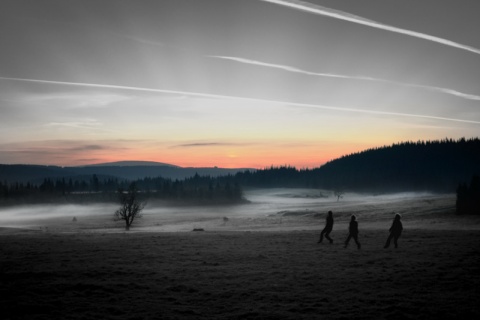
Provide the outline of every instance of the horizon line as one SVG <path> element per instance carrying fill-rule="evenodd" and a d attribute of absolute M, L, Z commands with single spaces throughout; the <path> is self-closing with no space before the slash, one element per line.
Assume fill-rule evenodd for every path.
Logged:
<path fill-rule="evenodd" d="M 258 170 L 263 170 L 271 168 L 279 168 L 292 167 L 297 170 L 314 169 L 319 168 L 330 162 L 346 157 L 381 148 L 386 148 L 409 143 L 417 144 L 420 143 L 440 143 L 444 141 L 451 141 L 456 142 L 480 140 L 480 136 L 468 138 L 464 137 L 456 139 L 450 138 L 427 140 L 419 140 L 415 141 L 411 140 L 406 140 L 390 143 L 392 144 L 368 148 L 361 151 L 342 155 L 332 159 L 328 160 L 321 164 L 310 167 L 305 166 L 301 167 L 289 164 L 276 165 L 272 164 L 262 166 L 262 168 L 246 167 L 222 167 L 214 165 L 215 166 L 180 166 L 175 164 L 152 160 L 123 160 L 100 162 L 78 165 L 41 164 L 29 163 L 0 163 L 0 166 L 44 166 L 46 167 L 51 166 L 63 168 L 67 168 L 71 167 L 74 168 L 78 167 L 99 166 L 110 164 L 126 162 L 139 162 L 160 164 L 162 165 L 152 165 L 156 167 L 165 166 L 182 169 L 220 169 L 233 170 L 237 169 Z M 128 165 L 124 167 L 139 166 L 143 167 L 149 165 Z"/>

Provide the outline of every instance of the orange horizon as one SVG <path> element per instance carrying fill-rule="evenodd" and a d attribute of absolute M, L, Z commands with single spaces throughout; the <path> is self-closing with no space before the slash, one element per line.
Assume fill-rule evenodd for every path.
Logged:
<path fill-rule="evenodd" d="M 19 161 L 12 161 L 3 164 L 49 165 L 65 167 L 91 165 L 113 162 L 132 161 L 158 162 L 183 167 L 214 167 L 230 169 L 238 168 L 261 169 L 272 167 L 288 166 L 300 169 L 310 169 L 319 167 L 332 160 L 357 151 L 347 152 L 340 154 L 310 156 L 303 154 L 306 152 L 299 152 L 292 154 L 287 150 L 280 152 L 281 151 L 266 150 L 265 154 L 251 154 L 247 156 L 240 153 L 233 155 L 226 154 L 220 155 L 214 155 L 214 152 L 203 152 L 192 157 L 181 155 L 153 155 L 150 153 L 141 154 L 136 152 L 115 156 L 111 155 L 91 154 L 79 154 L 75 157 L 57 157 L 53 162 L 51 158 L 44 158 L 38 157 L 35 162 L 30 159 L 23 159 Z"/>
<path fill-rule="evenodd" d="M 83 145 L 77 146 L 72 142 L 69 147 L 52 143 L 38 143 L 34 146 L 20 145 L 9 150 L 2 164 L 13 164 L 50 165 L 63 167 L 88 165 L 122 161 L 148 161 L 159 162 L 184 167 L 199 167 L 240 168 L 262 169 L 271 167 L 290 166 L 299 169 L 308 169 L 317 168 L 332 160 L 373 148 L 389 145 L 384 143 L 345 143 L 327 142 L 315 143 L 309 142 L 305 143 L 237 144 L 228 145 L 216 144 L 194 144 L 177 147 L 142 145 L 136 148 L 129 144 L 113 144 Z"/>

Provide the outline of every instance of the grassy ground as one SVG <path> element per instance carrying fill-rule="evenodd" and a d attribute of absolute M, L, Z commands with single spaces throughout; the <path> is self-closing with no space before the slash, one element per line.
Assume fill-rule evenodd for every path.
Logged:
<path fill-rule="evenodd" d="M 388 233 L 377 229 L 361 229 L 362 250 L 357 250 L 353 242 L 344 250 L 342 243 L 346 232 L 333 231 L 334 244 L 317 244 L 318 232 L 310 230 L 302 231 L 225 232 L 139 233 L 64 233 L 17 230 L 13 233 L 5 228 L 0 234 L 0 313 L 2 319 L 266 319 L 313 319 L 381 319 L 478 318 L 480 314 L 479 300 L 480 296 L 480 230 L 441 230 L 407 229 L 399 240 L 399 248 L 382 249 Z"/>

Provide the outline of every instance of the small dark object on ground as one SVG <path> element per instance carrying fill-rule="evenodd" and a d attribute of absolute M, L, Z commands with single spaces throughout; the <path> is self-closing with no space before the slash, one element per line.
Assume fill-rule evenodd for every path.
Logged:
<path fill-rule="evenodd" d="M 202 228 L 195 228 L 191 231 L 204 231 L 204 229 Z"/>

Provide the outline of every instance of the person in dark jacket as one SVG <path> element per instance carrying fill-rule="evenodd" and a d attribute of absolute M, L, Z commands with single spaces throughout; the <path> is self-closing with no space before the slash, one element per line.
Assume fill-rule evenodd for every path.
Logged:
<path fill-rule="evenodd" d="M 351 219 L 349 226 L 349 234 L 345 242 L 345 248 L 347 247 L 352 237 L 357 245 L 357 248 L 360 249 L 361 247 L 361 245 L 359 241 L 358 240 L 358 232 L 359 234 L 358 227 L 358 223 L 356 220 L 356 216 L 352 214 Z"/>
<path fill-rule="evenodd" d="M 327 217 L 326 220 L 326 224 L 324 228 L 321 232 L 319 241 L 318 242 L 318 243 L 322 243 L 324 235 L 329 241 L 331 245 L 333 242 L 329 235 L 331 232 L 333 228 L 333 223 L 334 223 L 332 211 L 328 211 Z"/>
<path fill-rule="evenodd" d="M 395 247 L 396 248 L 398 248 L 398 239 L 402 233 L 403 227 L 401 220 L 401 215 L 397 213 L 395 216 L 394 220 L 389 230 L 390 234 L 388 238 L 384 247 L 384 248 L 388 248 L 390 245 L 391 240 L 393 239 Z"/>

